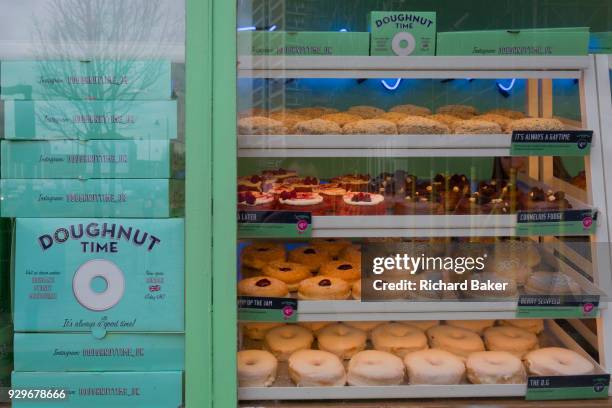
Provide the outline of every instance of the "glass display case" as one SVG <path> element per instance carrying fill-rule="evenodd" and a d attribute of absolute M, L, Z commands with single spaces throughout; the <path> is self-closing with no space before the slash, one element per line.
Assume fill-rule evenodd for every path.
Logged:
<path fill-rule="evenodd" d="M 512 22 L 483 20 L 488 6 L 474 0 L 466 7 L 482 20 L 463 25 L 458 11 L 446 4 L 422 2 L 411 6 L 394 2 L 271 2 L 241 1 L 237 10 L 237 285 L 238 307 L 237 368 L 238 400 L 267 406 L 294 400 L 349 404 L 354 400 L 478 397 L 521 397 L 529 399 L 607 398 L 608 381 L 606 351 L 610 346 L 607 304 L 611 282 L 605 170 L 606 144 L 601 133 L 596 59 L 588 53 L 585 29 L 522 21 L 508 4 Z M 548 358 L 565 360 L 572 368 L 564 372 L 539 365 Z M 544 15 L 552 14 L 546 6 L 533 6 Z"/>

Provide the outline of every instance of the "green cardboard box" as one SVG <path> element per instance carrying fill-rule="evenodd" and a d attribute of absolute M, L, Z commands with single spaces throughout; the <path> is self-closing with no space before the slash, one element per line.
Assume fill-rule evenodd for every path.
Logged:
<path fill-rule="evenodd" d="M 64 139 L 79 139 L 83 140 L 98 139 L 131 139 L 164 140 L 177 138 L 177 101 L 166 101 L 5 101 L 4 131 L 6 139 L 35 140 Z"/>
<path fill-rule="evenodd" d="M 398 56 L 421 55 L 435 55 L 436 39 L 436 12 L 395 11 L 372 11 L 369 15 L 369 24 L 371 37 L 370 42 L 370 56 L 383 56 L 394 55 Z"/>
<path fill-rule="evenodd" d="M 12 408 L 110 408 L 177 408 L 182 406 L 183 384 L 183 373 L 179 371 L 159 372 L 21 372 L 15 371 L 12 375 L 13 388 L 29 390 L 64 390 L 68 397 L 64 399 L 14 399 Z"/>
<path fill-rule="evenodd" d="M 569 56 L 588 55 L 589 29 L 585 27 L 570 28 L 533 29 L 519 30 L 504 30 L 449 32 L 438 33 L 437 48 L 437 55 L 444 56 Z"/>
<path fill-rule="evenodd" d="M 82 61 L 64 60 L 6 61 L 0 62 L 0 99 L 43 100 L 131 100 L 137 99 L 156 100 L 170 99 L 171 94 L 171 63 L 166 60 L 100 60 Z"/>
<path fill-rule="evenodd" d="M 168 179 L 90 179 L 86 180 L 72 179 L 1 179 L 0 184 L 0 214 L 4 217 L 86 217 L 163 218 L 181 216 L 184 212 L 184 181 Z"/>
<path fill-rule="evenodd" d="M 175 141 L 163 140 L 99 140 L 79 141 L 73 140 L 27 141 L 3 140 L 0 144 L 0 173 L 5 179 L 66 178 L 90 179 L 95 178 L 149 179 L 181 178 L 184 174 L 184 144 Z"/>
<path fill-rule="evenodd" d="M 182 371 L 184 367 L 184 335 L 177 333 L 110 333 L 99 339 L 88 333 L 16 333 L 14 344 L 14 370 L 19 371 L 57 371 L 61 372 L 78 371 Z"/>
<path fill-rule="evenodd" d="M 589 49 L 589 53 L 594 54 L 612 54 L 612 32 L 593 32 L 590 34 Z"/>
<path fill-rule="evenodd" d="M 238 35 L 238 55 L 273 56 L 367 56 L 369 52 L 369 33 L 365 32 L 313 32 L 251 31 L 240 31 Z"/>

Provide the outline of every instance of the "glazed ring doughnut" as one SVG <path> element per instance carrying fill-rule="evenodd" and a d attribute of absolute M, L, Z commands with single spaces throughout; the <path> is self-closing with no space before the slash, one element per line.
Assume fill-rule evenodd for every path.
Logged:
<path fill-rule="evenodd" d="M 345 260 L 358 265 L 361 266 L 361 247 L 358 245 L 351 245 L 343 250 L 340 255 L 340 260 Z"/>
<path fill-rule="evenodd" d="M 398 357 L 392 354 L 381 351 L 373 350 L 366 350 L 358 353 L 351 359 L 348 365 L 348 374 L 347 376 L 348 384 L 354 386 L 374 386 L 397 385 L 403 383 L 405 370 L 402 360 Z"/>
<path fill-rule="evenodd" d="M 347 300 L 350 296 L 350 285 L 345 281 L 341 279 L 331 277 L 320 276 L 306 279 L 301 282 L 298 288 L 298 299 L 303 300 Z"/>
<path fill-rule="evenodd" d="M 585 375 L 591 373 L 595 367 L 588 359 L 573 351 L 568 349 L 556 347 L 549 347 L 532 351 L 526 354 L 523 360 L 529 373 L 538 376 L 556 376 Z"/>
<path fill-rule="evenodd" d="M 317 272 L 322 265 L 329 262 L 331 260 L 331 256 L 325 250 L 311 246 L 301 246 L 289 252 L 289 261 L 305 265 L 312 273 Z"/>
<path fill-rule="evenodd" d="M 465 366 L 461 358 L 447 351 L 438 349 L 428 349 L 414 352 L 409 354 L 404 357 L 404 362 L 406 366 L 408 374 L 408 379 L 410 384 L 445 385 L 459 384 L 465 376 Z"/>
<path fill-rule="evenodd" d="M 417 321 L 403 321 L 397 322 L 403 324 L 404 324 L 415 327 L 425 332 L 432 327 L 438 326 L 441 322 L 438 320 L 419 320 Z"/>
<path fill-rule="evenodd" d="M 254 340 L 263 340 L 267 331 L 273 328 L 283 326 L 285 323 L 274 323 L 255 322 L 251 323 L 244 323 L 243 326 L 244 335 L 248 338 Z"/>
<path fill-rule="evenodd" d="M 428 342 L 425 333 L 416 327 L 399 323 L 389 323 L 378 326 L 373 330 L 371 336 L 373 345 L 376 350 L 389 352 L 402 358 L 409 353 L 428 348 Z"/>
<path fill-rule="evenodd" d="M 483 342 L 479 335 L 466 329 L 454 327 L 446 325 L 440 325 L 427 330 L 427 334 L 432 348 L 438 348 L 446 350 L 459 356 L 460 357 L 467 357 L 470 353 L 485 350 Z"/>
<path fill-rule="evenodd" d="M 349 283 L 353 283 L 361 278 L 361 268 L 356 264 L 351 263 L 347 261 L 333 261 L 323 265 L 320 270 L 320 275 L 333 277 L 342 279 Z"/>
<path fill-rule="evenodd" d="M 351 287 L 351 294 L 354 300 L 361 300 L 361 279 L 354 281 Z"/>
<path fill-rule="evenodd" d="M 258 276 L 256 277 L 248 278 L 241 280 L 238 284 L 238 294 L 244 296 L 267 297 L 284 297 L 288 296 L 289 292 L 287 285 L 283 282 L 277 279 L 267 276 Z"/>
<path fill-rule="evenodd" d="M 369 334 L 370 334 L 371 331 L 385 322 L 377 321 L 345 321 L 344 324 L 364 331 Z"/>
<path fill-rule="evenodd" d="M 298 325 L 310 330 L 316 335 L 320 330 L 329 325 L 333 323 L 334 322 L 299 322 Z"/>
<path fill-rule="evenodd" d="M 298 350 L 290 356 L 288 361 L 289 373 L 292 380 L 298 387 L 329 386 L 344 386 L 346 383 L 346 373 L 343 364 L 337 356 L 331 353 L 320 350 Z"/>
<path fill-rule="evenodd" d="M 480 335 L 482 335 L 485 330 L 486 329 L 493 326 L 496 320 L 447 320 L 445 324 L 451 325 L 450 326 L 463 328 L 474 332 Z"/>
<path fill-rule="evenodd" d="M 494 351 L 506 351 L 511 353 L 522 359 L 524 354 L 539 347 L 538 339 L 536 335 L 528 331 L 519 328 L 508 326 L 498 326 L 496 327 L 490 327 L 484 331 L 484 340 L 487 350 Z"/>
<path fill-rule="evenodd" d="M 351 245 L 350 241 L 344 239 L 330 238 L 322 238 L 311 241 L 310 245 L 316 248 L 324 251 L 328 253 L 332 257 L 338 257 L 342 251 Z"/>
<path fill-rule="evenodd" d="M 534 272 L 527 280 L 525 287 L 525 292 L 528 294 L 552 294 L 556 295 L 577 294 L 581 293 L 580 285 L 575 282 L 571 277 L 559 272 Z"/>
<path fill-rule="evenodd" d="M 470 382 L 474 384 L 521 384 L 526 382 L 526 375 L 524 367 L 520 359 L 514 355 L 510 353 L 502 351 L 485 351 L 483 352 L 476 352 L 469 355 L 466 361 L 467 377 Z"/>
<path fill-rule="evenodd" d="M 303 265 L 291 262 L 277 261 L 273 261 L 264 266 L 263 271 L 264 275 L 278 279 L 284 282 L 288 287 L 288 291 L 296 291 L 301 281 L 312 276 L 309 269 Z"/>
<path fill-rule="evenodd" d="M 296 325 L 285 325 L 285 326 L 274 328 L 267 332 L 264 339 L 264 347 L 268 350 L 272 352 L 279 361 L 287 361 L 290 355 L 296 351 L 310 349 L 312 345 L 314 338 L 311 331 L 303 327 Z"/>
<path fill-rule="evenodd" d="M 277 360 L 270 352 L 263 350 L 245 350 L 237 352 L 237 368 L 239 387 L 266 387 L 272 385 L 276 378 L 278 364 Z"/>
<path fill-rule="evenodd" d="M 349 360 L 355 354 L 365 349 L 366 347 L 367 335 L 365 331 L 339 323 L 325 327 L 319 331 L 317 338 L 319 349 L 330 352 L 336 355 L 341 359 Z"/>
<path fill-rule="evenodd" d="M 531 332 L 535 334 L 540 334 L 544 329 L 544 324 L 543 319 L 511 319 L 507 320 L 500 320 L 499 323 L 500 325 L 507 326 L 517 327 Z"/>
<path fill-rule="evenodd" d="M 263 266 L 272 261 L 284 261 L 286 257 L 285 249 L 283 245 L 277 243 L 263 242 L 258 242 L 245 247 L 241 254 L 242 264 L 247 267 L 259 270 L 263 268 Z"/>

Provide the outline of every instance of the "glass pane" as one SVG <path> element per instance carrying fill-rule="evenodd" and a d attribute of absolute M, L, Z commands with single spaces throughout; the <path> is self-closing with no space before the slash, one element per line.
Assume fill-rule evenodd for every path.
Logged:
<path fill-rule="evenodd" d="M 4 21 L 0 28 L 1 205 L 0 298 L 0 404 L 12 397 L 14 406 L 29 406 L 33 399 L 57 400 L 53 404 L 64 407 L 103 406 L 177 407 L 183 403 L 184 339 L 184 268 L 185 150 L 184 117 L 185 85 L 185 5 L 183 1 L 34 0 L 21 2 L 0 1 Z M 44 390 L 43 394 L 19 396 L 15 390 Z"/>
<path fill-rule="evenodd" d="M 238 397 L 242 405 L 291 406 L 293 401 L 318 401 L 326 406 L 361 406 L 355 401 L 495 396 L 543 398 L 537 382 L 553 372 L 569 382 L 578 372 L 541 371 L 533 365 L 544 355 L 567 356 L 581 362 L 592 387 L 573 397 L 608 397 L 595 383 L 609 381 L 601 354 L 607 341 L 606 314 L 597 310 L 608 302 L 610 257 L 606 217 L 605 168 L 598 110 L 601 72 L 589 48 L 591 32 L 609 30 L 609 3 L 529 2 L 440 1 L 237 1 L 238 112 L 237 123 L 238 298 Z M 561 383 L 546 383 L 545 390 L 557 399 L 569 399 Z M 496 360 L 509 371 L 492 370 L 488 377 L 480 369 Z"/>

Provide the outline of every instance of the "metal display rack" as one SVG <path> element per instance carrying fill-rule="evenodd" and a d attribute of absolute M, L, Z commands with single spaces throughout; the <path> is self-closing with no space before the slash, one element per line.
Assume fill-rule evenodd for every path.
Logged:
<path fill-rule="evenodd" d="M 589 156 L 585 157 L 587 188 L 586 192 L 553 176 L 553 157 L 529 157 L 528 175 L 532 180 L 565 191 L 572 205 L 595 208 L 598 212 L 597 229 L 590 237 L 592 260 L 587 260 L 556 237 L 532 237 L 547 243 L 552 243 L 576 265 L 591 264 L 594 277 L 580 277 L 586 284 L 604 289 L 612 287 L 611 261 L 609 251 L 596 251 L 597 244 L 608 245 L 612 231 L 607 219 L 608 203 L 612 201 L 612 179 L 604 178 L 610 165 L 606 161 L 612 154 L 612 133 L 612 100 L 609 93 L 604 95 L 597 91 L 610 88 L 608 57 L 583 56 L 579 57 L 247 57 L 238 59 L 238 77 L 243 78 L 410 78 L 414 79 L 451 78 L 519 78 L 527 80 L 526 114 L 537 117 L 553 117 L 552 79 L 578 79 L 581 119 L 579 123 L 563 119 L 565 123 L 580 129 L 588 129 L 594 132 Z M 262 136 L 242 135 L 238 136 L 238 157 L 475 157 L 508 156 L 510 152 L 510 135 L 450 135 L 360 135 L 354 136 L 330 135 L 266 135 Z M 345 217 L 331 216 L 313 217 L 313 237 L 426 237 L 515 236 L 516 215 L 432 215 L 388 216 Z M 304 321 L 383 320 L 507 319 L 516 317 L 517 301 L 511 299 L 499 302 L 469 301 L 362 303 L 358 301 L 302 301 L 299 306 L 299 320 Z M 280 378 L 270 388 L 239 388 L 240 400 L 355 399 L 400 398 L 514 396 L 525 396 L 526 385 L 477 385 L 467 384 L 443 386 L 342 387 L 298 388 Z M 596 336 L 578 319 L 568 320 L 587 341 L 598 348 L 603 372 L 612 366 L 612 315 L 607 299 L 602 298 Z M 547 321 L 547 331 L 561 344 L 586 356 L 586 352 L 553 321 Z M 571 267 L 563 272 L 578 278 Z"/>

